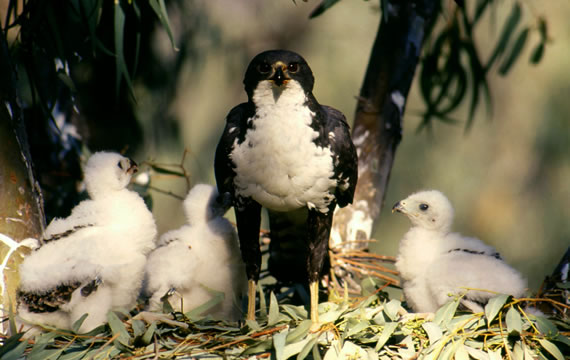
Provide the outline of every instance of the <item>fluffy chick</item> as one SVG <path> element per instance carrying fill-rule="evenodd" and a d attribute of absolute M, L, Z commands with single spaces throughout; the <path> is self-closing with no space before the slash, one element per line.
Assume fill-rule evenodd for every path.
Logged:
<path fill-rule="evenodd" d="M 170 303 L 176 311 L 188 311 L 208 301 L 214 296 L 212 291 L 225 293 L 224 300 L 207 312 L 218 319 L 236 320 L 241 317 L 240 299 L 247 286 L 244 263 L 241 258 L 236 232 L 231 223 L 223 217 L 230 205 L 229 199 L 221 199 L 215 187 L 204 184 L 198 184 L 191 189 L 184 202 L 184 210 L 188 223 L 178 229 L 170 231 L 161 236 L 158 247 L 149 256 L 146 269 L 145 294 L 150 297 L 148 309 L 154 311 L 161 310 L 164 296 L 169 297 Z"/>
<path fill-rule="evenodd" d="M 392 210 L 405 214 L 413 225 L 400 242 L 396 265 L 401 277 L 404 295 L 409 306 L 416 312 L 433 312 L 450 300 L 450 296 L 463 295 L 461 302 L 464 306 L 474 312 L 483 312 L 482 306 L 498 292 L 518 297 L 522 296 L 527 285 L 526 281 L 520 273 L 505 263 L 497 251 L 477 238 L 467 237 L 450 231 L 453 222 L 454 210 L 448 199 L 440 191 L 430 190 L 415 193 L 395 204 Z"/>
<path fill-rule="evenodd" d="M 156 227 L 153 217 L 140 196 L 136 192 L 126 189 L 137 166 L 133 161 L 116 153 L 106 152 L 97 152 L 90 157 L 84 169 L 84 181 L 90 199 L 82 201 L 72 211 L 68 218 L 55 218 L 44 231 L 42 246 L 25 258 L 20 268 L 21 283 L 18 293 L 18 313 L 21 318 L 32 323 L 40 323 L 68 330 L 84 313 L 88 314 L 80 329 L 82 333 L 106 322 L 106 315 L 109 310 L 120 309 L 130 310 L 135 304 L 142 285 L 146 256 L 155 247 Z"/>

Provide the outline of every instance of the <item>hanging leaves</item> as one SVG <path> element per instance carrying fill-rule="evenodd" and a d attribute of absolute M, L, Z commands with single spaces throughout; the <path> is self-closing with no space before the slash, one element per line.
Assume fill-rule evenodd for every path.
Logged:
<path fill-rule="evenodd" d="M 520 56 L 526 44 L 529 32 L 529 28 L 524 28 L 519 34 L 511 49 L 509 56 L 505 58 L 499 69 L 499 74 L 503 76 L 507 75 L 507 74 L 512 67 Z"/>
<path fill-rule="evenodd" d="M 490 6 L 493 1 L 483 0 L 478 3 L 472 16 L 468 6 L 457 7 L 451 19 L 446 18 L 447 25 L 441 31 L 431 34 L 434 40 L 424 48 L 424 54 L 420 70 L 420 92 L 426 106 L 423 118 L 418 128 L 420 130 L 431 125 L 433 118 L 449 123 L 458 122 L 450 115 L 465 101 L 469 101 L 469 110 L 466 125 L 466 131 L 470 128 L 482 96 L 485 96 L 488 111 L 492 110 L 491 95 L 487 76 L 494 68 L 502 76 L 506 76 L 514 67 L 524 52 L 526 46 L 533 34 L 538 33 L 540 37 L 539 43 L 533 49 L 529 59 L 530 63 L 537 64 L 542 59 L 548 39 L 546 21 L 542 18 L 538 18 L 536 27 L 520 25 L 524 16 L 524 6 L 518 1 L 514 2 L 511 11 L 503 24 L 501 33 L 487 61 L 482 61 L 478 44 L 475 40 L 474 29 L 486 12 L 494 11 Z"/>
<path fill-rule="evenodd" d="M 165 1 L 163 0 L 149 0 L 150 5 L 159 19 L 167 33 L 171 42 L 172 47 L 177 51 L 178 51 L 170 23 L 166 8 Z"/>

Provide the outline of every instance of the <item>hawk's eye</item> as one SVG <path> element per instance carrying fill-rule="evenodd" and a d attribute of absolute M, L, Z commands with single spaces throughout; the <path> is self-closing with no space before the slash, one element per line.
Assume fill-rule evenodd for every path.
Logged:
<path fill-rule="evenodd" d="M 269 64 L 265 63 L 262 63 L 257 66 L 258 71 L 262 74 L 266 74 L 270 72 L 271 70 L 271 66 Z"/>
<path fill-rule="evenodd" d="M 299 68 L 299 64 L 294 62 L 289 64 L 287 69 L 288 69 L 289 72 L 293 73 L 297 72 Z"/>
<path fill-rule="evenodd" d="M 426 211 L 429 207 L 429 205 L 423 203 L 419 205 L 419 209 L 422 211 Z"/>
<path fill-rule="evenodd" d="M 124 170 L 123 165 L 121 161 L 118 161 L 117 166 L 122 170 Z"/>

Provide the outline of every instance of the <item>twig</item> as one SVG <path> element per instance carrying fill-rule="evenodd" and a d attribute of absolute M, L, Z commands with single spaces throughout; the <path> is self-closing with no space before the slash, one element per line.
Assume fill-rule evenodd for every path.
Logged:
<path fill-rule="evenodd" d="M 212 351 L 213 351 L 233 345 L 237 344 L 244 341 L 255 338 L 265 335 L 269 335 L 273 333 L 277 332 L 288 327 L 288 325 L 284 325 L 273 328 L 261 331 L 252 334 L 249 338 L 245 338 L 239 339 L 223 344 L 216 346 L 207 350 Z"/>
<path fill-rule="evenodd" d="M 390 283 L 400 286 L 400 284 L 399 280 L 392 278 L 388 276 L 375 271 L 365 271 L 356 266 L 355 266 L 351 264 L 346 264 L 345 268 L 357 271 L 362 274 L 365 275 L 372 275 L 377 277 Z"/>
<path fill-rule="evenodd" d="M 163 190 L 159 188 L 149 185 L 148 188 L 149 189 L 160 193 L 174 197 L 180 200 L 184 200 L 185 198 L 170 191 Z"/>
<path fill-rule="evenodd" d="M 364 262 L 357 261 L 342 257 L 337 257 L 336 261 L 340 263 L 344 262 L 358 267 L 364 267 L 362 268 L 372 269 L 389 273 L 395 275 L 399 275 L 398 271 L 394 270 L 378 265 L 372 264 L 368 264 Z"/>

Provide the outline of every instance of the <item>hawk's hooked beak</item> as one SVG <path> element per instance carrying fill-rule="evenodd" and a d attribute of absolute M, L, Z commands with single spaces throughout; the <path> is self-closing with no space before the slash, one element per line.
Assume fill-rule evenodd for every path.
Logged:
<path fill-rule="evenodd" d="M 406 210 L 404 206 L 401 202 L 397 202 L 392 208 L 392 213 L 397 212 L 405 214 L 406 212 Z"/>
<path fill-rule="evenodd" d="M 290 78 L 288 76 L 287 77 L 283 71 L 283 67 L 279 65 L 278 65 L 273 75 L 270 79 L 271 80 L 279 87 L 287 83 Z"/>

